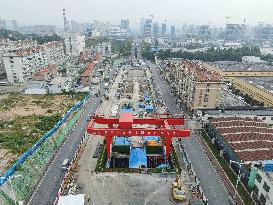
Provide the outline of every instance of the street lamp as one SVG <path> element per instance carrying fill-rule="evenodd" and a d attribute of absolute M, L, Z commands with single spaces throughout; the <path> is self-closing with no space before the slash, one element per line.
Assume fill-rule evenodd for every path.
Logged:
<path fill-rule="evenodd" d="M 235 196 L 234 199 L 236 198 L 237 189 L 240 178 L 240 174 L 241 168 L 244 163 L 241 162 L 243 161 L 239 162 L 231 160 L 230 160 L 230 166 L 232 169 L 231 164 L 232 163 L 234 163 L 239 165 L 239 171 L 237 177 L 236 185 L 235 188 L 236 188 L 234 196 Z"/>

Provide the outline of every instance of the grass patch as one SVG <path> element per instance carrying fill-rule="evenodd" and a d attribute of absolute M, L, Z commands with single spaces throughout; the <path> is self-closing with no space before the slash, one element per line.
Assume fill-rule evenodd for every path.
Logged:
<path fill-rule="evenodd" d="M 206 142 L 207 144 L 210 148 L 213 153 L 213 154 L 225 172 L 229 179 L 235 187 L 236 186 L 237 178 L 237 177 L 234 173 L 230 168 L 229 165 L 226 160 L 223 159 L 220 155 L 219 151 L 212 143 L 209 137 L 205 131 L 201 129 L 201 133 L 203 138 Z M 249 193 L 245 191 L 242 184 L 239 181 L 237 190 L 245 204 L 248 205 L 253 205 L 254 203 L 252 199 L 251 198 Z"/>
<path fill-rule="evenodd" d="M 14 106 L 22 101 L 22 97 L 21 99 L 20 94 L 14 93 L 16 94 L 10 94 L 7 96 L 8 97 L 1 100 L 0 101 L 0 110 L 4 111 L 9 110 Z"/>
<path fill-rule="evenodd" d="M 107 162 L 106 149 L 106 143 L 104 139 L 104 142 L 102 146 L 100 155 L 97 161 L 97 162 L 96 166 L 95 171 L 99 172 L 103 172 L 105 170 L 106 160 Z"/>
<path fill-rule="evenodd" d="M 31 115 L 31 116 L 20 117 L 16 117 L 14 120 L 6 122 L 1 122 L 1 128 L 4 130 L 0 134 L 0 143 L 2 148 L 8 149 L 14 154 L 19 155 L 23 153 L 35 143 L 39 140 L 41 136 L 52 128 L 60 118 L 60 115 L 42 116 Z"/>

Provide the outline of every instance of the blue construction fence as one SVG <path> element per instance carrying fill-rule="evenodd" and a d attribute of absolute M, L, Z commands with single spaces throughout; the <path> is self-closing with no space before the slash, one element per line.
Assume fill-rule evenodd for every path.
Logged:
<path fill-rule="evenodd" d="M 64 115 L 55 125 L 51 130 L 46 133 L 30 148 L 22 155 L 19 158 L 0 178 L 0 186 L 4 184 L 8 179 L 8 178 L 12 176 L 16 170 L 18 166 L 23 164 L 29 156 L 33 154 L 41 145 L 47 139 L 53 135 L 66 121 L 71 115 L 72 113 L 78 109 L 90 98 L 91 94 L 88 94 L 83 100 L 77 103 L 68 111 Z"/>

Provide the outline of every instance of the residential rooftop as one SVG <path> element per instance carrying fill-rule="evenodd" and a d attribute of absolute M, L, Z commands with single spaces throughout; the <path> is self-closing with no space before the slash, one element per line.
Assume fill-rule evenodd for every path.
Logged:
<path fill-rule="evenodd" d="M 224 71 L 272 71 L 273 69 L 273 65 L 271 65 L 267 63 L 246 63 L 242 62 L 226 61 L 216 61 L 209 64 L 219 67 L 217 68 L 219 68 Z"/>
<path fill-rule="evenodd" d="M 210 121 L 219 133 L 220 133 L 223 138 L 235 152 L 238 156 L 240 158 L 246 163 L 250 163 L 253 161 L 258 161 L 269 160 L 273 159 L 273 128 L 270 127 L 265 123 L 258 119 L 254 119 L 246 117 L 247 118 L 239 117 L 221 117 L 219 118 L 214 118 Z"/>
<path fill-rule="evenodd" d="M 245 107 L 232 107 L 234 108 L 228 107 L 230 108 L 220 109 L 213 109 L 203 110 L 203 113 L 206 114 L 212 115 L 216 115 L 216 116 L 220 114 L 225 115 L 242 115 L 263 116 L 273 116 L 273 108 L 263 108 Z"/>
<path fill-rule="evenodd" d="M 177 62 L 173 62 L 171 65 L 178 67 L 178 66 L 183 69 L 190 72 L 194 77 L 197 80 L 195 81 L 204 82 L 217 82 L 221 81 L 222 78 L 220 74 L 211 70 L 204 64 L 200 61 L 193 61 L 184 60 Z"/>

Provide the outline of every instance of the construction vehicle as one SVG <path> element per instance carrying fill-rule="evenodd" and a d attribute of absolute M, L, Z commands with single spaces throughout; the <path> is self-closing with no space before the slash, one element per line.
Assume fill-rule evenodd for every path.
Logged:
<path fill-rule="evenodd" d="M 159 143 L 155 140 L 148 140 L 147 143 L 148 146 L 159 146 Z"/>
<path fill-rule="evenodd" d="M 172 194 L 174 199 L 178 201 L 185 201 L 186 199 L 186 193 L 184 189 L 182 179 L 181 181 L 181 177 L 178 173 L 176 176 L 176 181 L 173 182 L 172 187 Z"/>

